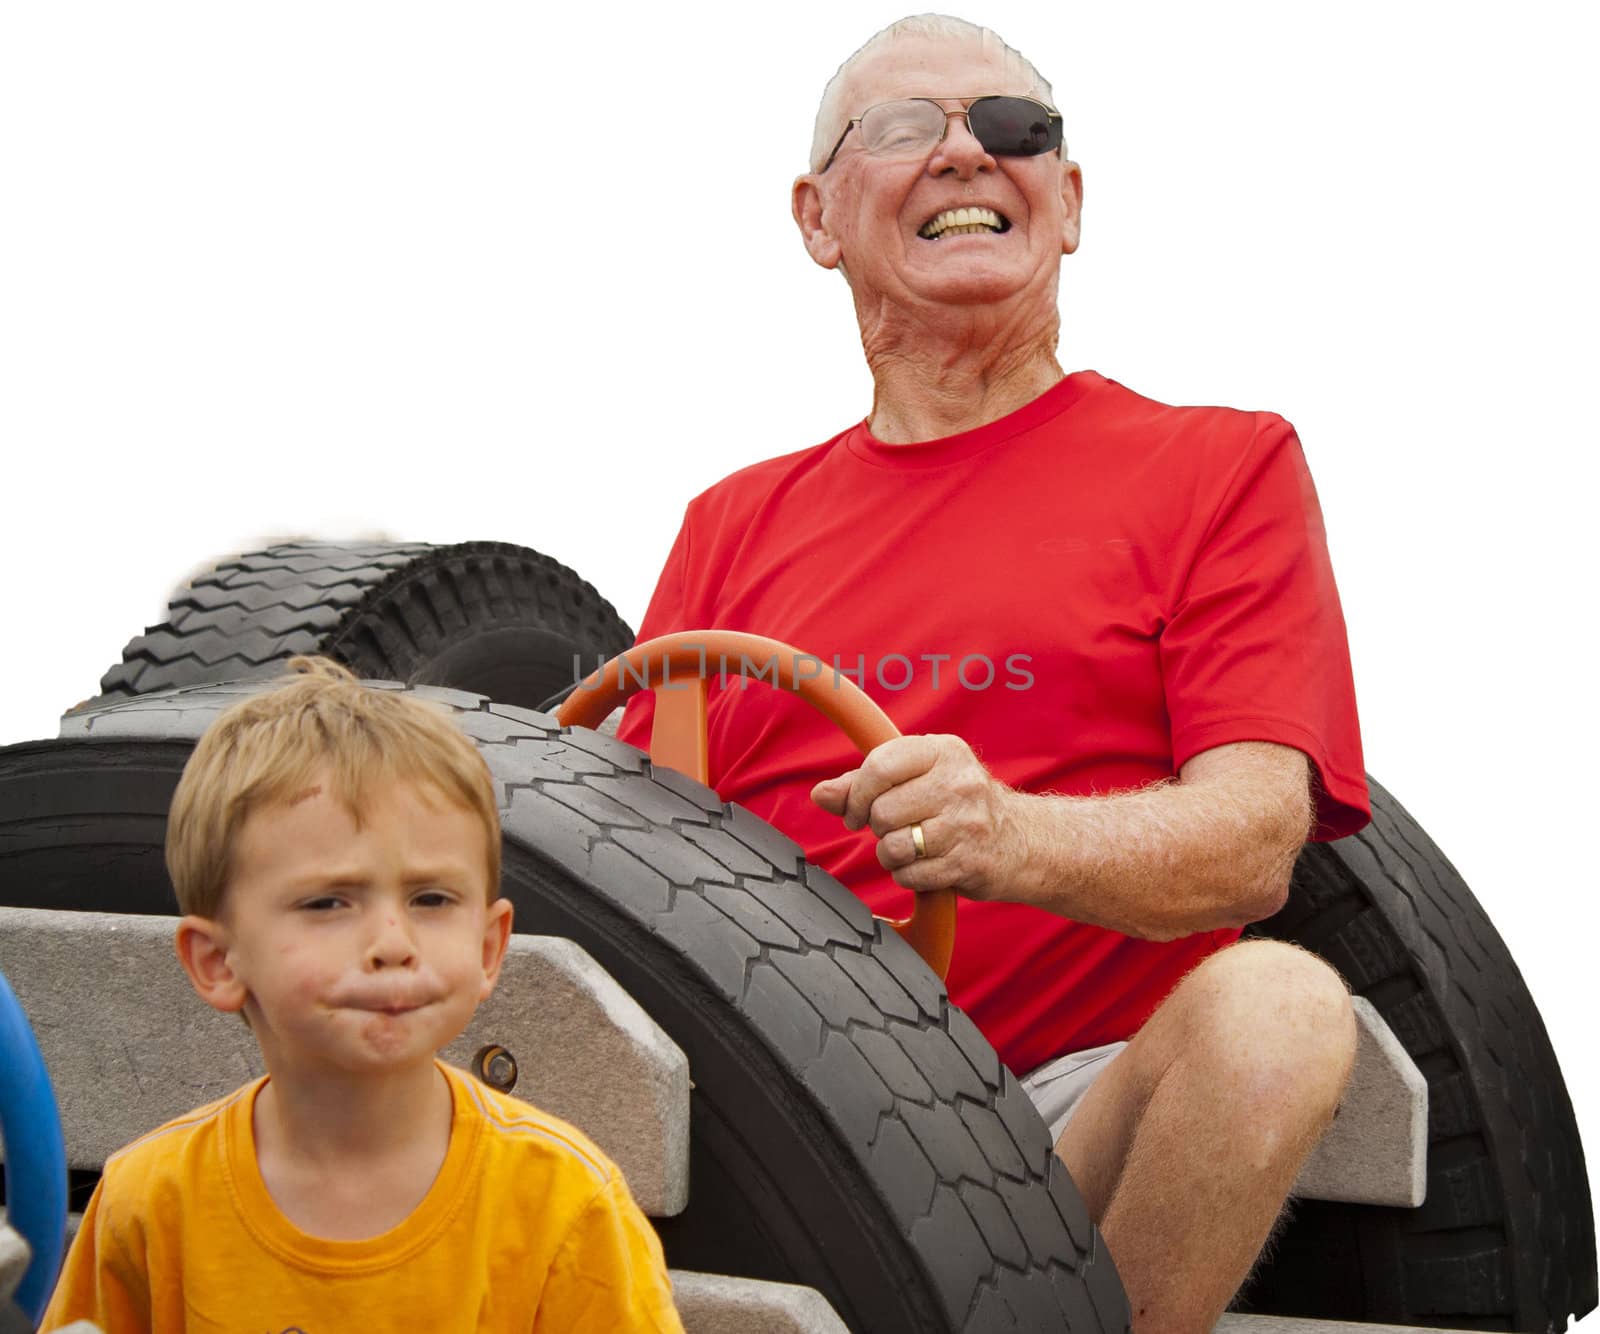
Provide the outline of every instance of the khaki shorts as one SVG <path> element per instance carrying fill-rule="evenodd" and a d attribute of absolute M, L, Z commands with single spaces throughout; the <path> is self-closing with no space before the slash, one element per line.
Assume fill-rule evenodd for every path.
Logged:
<path fill-rule="evenodd" d="M 1127 1042 L 1119 1041 L 1062 1056 L 1038 1068 L 1023 1078 L 1020 1082 L 1049 1128 L 1052 1145 L 1056 1142 L 1090 1086 L 1105 1070 L 1113 1057 L 1127 1046 Z"/>

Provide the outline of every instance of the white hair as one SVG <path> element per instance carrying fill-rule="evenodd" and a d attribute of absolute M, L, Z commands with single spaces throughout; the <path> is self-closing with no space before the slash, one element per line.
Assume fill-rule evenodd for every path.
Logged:
<path fill-rule="evenodd" d="M 957 17 L 937 14 L 923 14 L 902 18 L 880 30 L 843 62 L 825 87 L 817 112 L 810 158 L 811 171 L 819 171 L 849 118 L 846 109 L 841 105 L 852 68 L 864 57 L 886 43 L 905 37 L 963 40 L 990 40 L 1027 70 L 1032 81 L 1031 94 L 1053 107 L 1053 93 L 1050 85 L 1027 58 L 1006 43 L 992 30 Z"/>

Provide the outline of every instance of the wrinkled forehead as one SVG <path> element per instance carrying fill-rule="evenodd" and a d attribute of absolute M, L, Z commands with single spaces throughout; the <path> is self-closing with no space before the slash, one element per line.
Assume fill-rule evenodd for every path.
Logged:
<path fill-rule="evenodd" d="M 882 102 L 909 97 L 951 98 L 991 93 L 1029 94 L 1035 92 L 1035 79 L 1028 66 L 993 33 L 986 31 L 966 37 L 905 36 L 891 39 L 862 57 L 848 73 L 842 104 L 847 117 L 859 115 L 864 109 Z"/>

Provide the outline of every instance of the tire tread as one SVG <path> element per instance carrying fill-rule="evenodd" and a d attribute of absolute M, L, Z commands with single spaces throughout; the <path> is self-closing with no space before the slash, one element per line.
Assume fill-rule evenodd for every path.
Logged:
<path fill-rule="evenodd" d="M 1318 1314 L 1383 1322 L 1558 1331 L 1596 1306 L 1595 1233 L 1583 1151 L 1557 1059 L 1524 980 L 1483 908 L 1442 853 L 1386 790 L 1371 783 L 1373 820 L 1366 830 L 1332 844 L 1310 844 L 1297 865 L 1289 903 L 1276 915 L 1246 933 L 1296 941 L 1329 960 L 1357 993 L 1372 1001 L 1427 1079 L 1429 1090 L 1428 1184 L 1425 1204 L 1413 1211 L 1306 1203 L 1289 1229 L 1308 1224 L 1299 1264 L 1314 1263 L 1316 1228 L 1324 1250 L 1339 1237 L 1359 1234 L 1364 1269 L 1380 1265 L 1391 1275 L 1359 1308 Z M 1245 1296 L 1249 1308 L 1294 1315 L 1295 1270 L 1281 1258 L 1261 1270 Z"/>
<path fill-rule="evenodd" d="M 993 1054 L 976 1049 L 975 1032 L 910 948 L 836 882 L 791 856 L 787 840 L 682 776 L 668 778 L 629 746 L 593 734 L 564 731 L 542 714 L 420 686 L 417 693 L 446 702 L 481 749 L 502 794 L 505 840 L 588 886 L 582 912 L 619 911 L 651 937 L 678 942 L 708 989 L 730 997 L 732 1022 L 813 1110 L 814 1134 L 837 1146 L 818 1160 L 844 1176 L 843 1199 L 858 1218 L 896 1218 L 920 1269 L 915 1291 L 893 1290 L 889 1299 L 922 1311 L 906 1328 L 1021 1331 L 1063 1326 L 1079 1334 L 1121 1334 L 1129 1323 L 1119 1278 L 1025 1093 Z M 237 684 L 139 697 L 70 719 L 66 735 L 23 756 L 0 750 L 0 793 L 8 768 L 27 770 L 108 738 L 191 744 L 208 722 L 249 687 Z M 663 861 L 650 841 L 627 850 L 643 823 L 677 853 Z M 849 1250 L 887 1246 L 869 1231 Z M 905 998 L 890 1012 L 875 1003 L 879 995 Z M 760 939 L 747 928 L 763 915 L 770 927 Z M 758 1020 L 765 1006 L 775 1011 L 764 1027 Z"/>

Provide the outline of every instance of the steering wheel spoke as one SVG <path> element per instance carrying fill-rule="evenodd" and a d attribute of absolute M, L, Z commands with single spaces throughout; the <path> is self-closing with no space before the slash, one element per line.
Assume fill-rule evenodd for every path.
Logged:
<path fill-rule="evenodd" d="M 707 735 L 707 672 L 729 660 L 776 663 L 774 687 L 794 693 L 838 725 L 863 753 L 901 734 L 881 708 L 850 679 L 798 675 L 796 663 L 812 658 L 777 640 L 741 632 L 710 630 L 667 635 L 641 643 L 610 661 L 578 685 L 555 714 L 563 725 L 595 728 L 615 708 L 647 687 L 656 693 L 655 716 L 649 751 L 654 762 L 676 769 L 709 785 L 709 757 Z M 954 947 L 955 893 L 946 890 L 919 894 L 911 918 L 889 922 L 942 980 L 946 976 Z"/>

